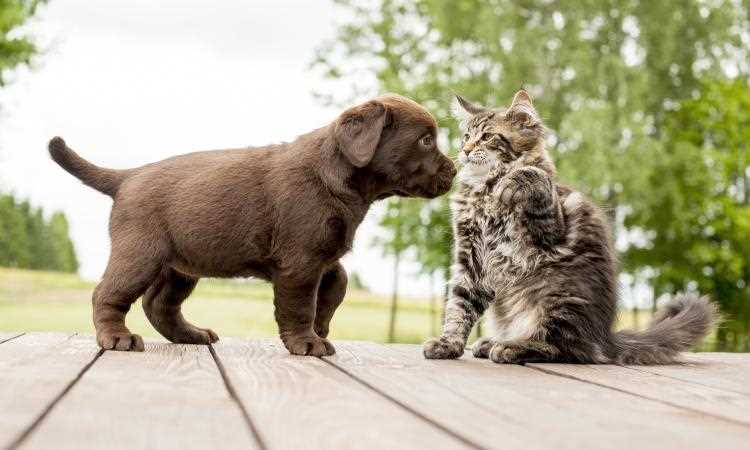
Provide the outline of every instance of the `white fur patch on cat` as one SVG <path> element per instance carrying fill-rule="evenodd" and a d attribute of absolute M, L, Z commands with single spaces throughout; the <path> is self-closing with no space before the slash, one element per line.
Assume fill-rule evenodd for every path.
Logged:
<path fill-rule="evenodd" d="M 565 210 L 571 212 L 579 208 L 584 203 L 584 199 L 583 195 L 579 192 L 573 192 L 564 200 L 563 206 Z"/>
<path fill-rule="evenodd" d="M 536 332 L 539 326 L 538 319 L 538 315 L 535 310 L 523 310 L 514 316 L 509 324 L 501 330 L 502 338 L 507 341 L 526 340 L 531 338 Z"/>

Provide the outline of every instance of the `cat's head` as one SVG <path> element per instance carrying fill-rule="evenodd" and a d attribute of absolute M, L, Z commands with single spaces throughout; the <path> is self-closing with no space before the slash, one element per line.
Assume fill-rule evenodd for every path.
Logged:
<path fill-rule="evenodd" d="M 534 165 L 554 175 L 555 169 L 545 150 L 545 129 L 541 119 L 535 109 L 531 98 L 525 90 L 520 90 L 515 95 L 508 109 L 483 107 L 475 104 L 457 94 L 453 109 L 454 113 L 462 122 L 463 137 L 458 157 L 461 167 L 458 177 L 461 181 L 471 184 L 482 184 L 491 173 L 503 175 L 514 168 L 526 165 Z"/>

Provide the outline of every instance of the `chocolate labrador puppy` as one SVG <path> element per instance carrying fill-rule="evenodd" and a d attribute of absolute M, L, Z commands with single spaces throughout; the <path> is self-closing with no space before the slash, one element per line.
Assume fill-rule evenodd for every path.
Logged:
<path fill-rule="evenodd" d="M 437 123 L 427 110 L 406 97 L 388 94 L 344 111 L 333 123 L 297 138 L 294 142 L 264 147 L 190 153 L 125 171 L 95 167 L 67 147 L 63 139 L 56 137 L 49 142 L 49 153 L 58 164 L 87 185 L 114 198 L 110 219 L 111 255 L 103 278 L 93 293 L 93 317 L 99 346 L 106 349 L 143 351 L 142 337 L 131 333 L 123 321 L 132 303 L 143 295 L 143 308 L 151 324 L 171 342 L 205 344 L 219 340 L 214 331 L 188 323 L 181 313 L 181 304 L 190 294 L 200 277 L 257 277 L 273 282 L 275 315 L 283 343 L 292 354 L 321 356 L 334 354 L 334 348 L 326 338 L 332 316 L 343 299 L 348 278 L 339 260 L 351 247 L 355 232 L 373 201 L 393 196 L 433 198 L 447 192 L 456 173 L 453 163 L 436 146 Z"/>

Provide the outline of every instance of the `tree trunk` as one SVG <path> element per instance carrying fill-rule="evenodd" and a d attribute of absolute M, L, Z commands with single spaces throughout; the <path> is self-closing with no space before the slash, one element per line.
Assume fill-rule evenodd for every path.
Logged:
<path fill-rule="evenodd" d="M 391 343 L 395 342 L 395 332 L 396 318 L 398 303 L 398 290 L 399 270 L 400 254 L 396 254 L 394 261 L 394 282 L 392 294 L 391 303 L 389 325 L 388 338 L 388 342 Z"/>
<path fill-rule="evenodd" d="M 430 273 L 430 310 L 429 314 L 430 324 L 430 336 L 437 336 L 436 323 L 436 298 L 434 286 L 435 282 L 435 272 Z"/>

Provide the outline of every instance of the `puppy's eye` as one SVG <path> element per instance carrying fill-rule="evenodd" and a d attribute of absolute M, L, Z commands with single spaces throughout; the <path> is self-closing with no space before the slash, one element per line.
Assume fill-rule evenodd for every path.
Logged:
<path fill-rule="evenodd" d="M 434 140 L 433 136 L 428 134 L 422 137 L 419 142 L 420 146 L 421 146 L 425 149 L 430 149 L 432 148 L 434 144 Z"/>

